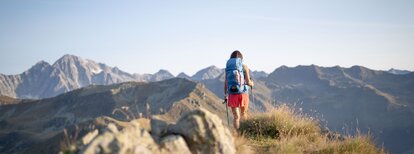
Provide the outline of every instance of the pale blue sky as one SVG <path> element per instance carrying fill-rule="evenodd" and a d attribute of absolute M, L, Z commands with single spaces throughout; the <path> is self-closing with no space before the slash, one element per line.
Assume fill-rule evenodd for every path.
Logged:
<path fill-rule="evenodd" d="M 361 65 L 374 69 L 384 70 L 392 67 L 402 69 L 414 70 L 414 0 L 337 0 L 241 1 L 168 1 L 164 0 L 128 1 L 90 1 L 86 0 L 70 1 L 42 0 L 35 1 L 25 0 L 1 0 L 0 5 L 0 74 L 16 74 L 24 71 L 42 59 L 51 63 L 65 54 L 72 54 L 114 66 L 131 73 L 153 73 L 161 69 L 169 70 L 174 74 L 185 72 L 191 75 L 200 69 L 212 65 L 223 67 L 231 52 L 236 49 L 242 51 L 246 63 L 254 70 L 262 70 L 269 72 L 282 65 L 290 66 L 316 64 L 322 66 L 330 66 L 339 65 L 345 67 Z"/>

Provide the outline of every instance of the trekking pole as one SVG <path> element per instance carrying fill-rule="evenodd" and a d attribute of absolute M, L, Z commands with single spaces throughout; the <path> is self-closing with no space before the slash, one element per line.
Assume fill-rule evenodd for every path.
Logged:
<path fill-rule="evenodd" d="M 254 99 L 253 87 L 251 87 L 251 91 L 252 99 L 253 110 L 255 111 L 255 105 L 254 101 L 255 97 Z"/>
<path fill-rule="evenodd" d="M 253 111 L 255 111 L 255 106 L 254 99 L 253 86 L 251 86 L 251 91 L 252 99 Z M 253 81 L 251 78 L 249 79 L 252 81 Z"/>
<path fill-rule="evenodd" d="M 229 97 L 225 96 L 225 99 L 223 103 L 224 104 L 226 105 L 226 111 L 228 124 L 230 127 L 229 121 L 228 108 L 228 98 Z"/>

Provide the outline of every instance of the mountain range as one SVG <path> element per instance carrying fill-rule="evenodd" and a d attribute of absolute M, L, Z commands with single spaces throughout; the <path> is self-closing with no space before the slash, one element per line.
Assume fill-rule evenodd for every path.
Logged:
<path fill-rule="evenodd" d="M 279 67 L 266 78 L 257 83 L 263 83 L 263 89 L 256 88 L 256 98 L 263 99 L 256 101 L 259 108 L 267 108 L 269 102 L 276 104 L 281 104 L 285 103 L 293 105 L 301 109 L 305 114 L 320 118 L 329 129 L 351 135 L 361 132 L 372 134 L 379 145 L 383 144 L 385 148 L 389 150 L 393 153 L 401 153 L 413 150 L 414 144 L 414 110 L 414 73 L 410 73 L 403 75 L 397 75 L 389 73 L 385 71 L 376 71 L 360 66 L 354 66 L 350 68 L 332 67 L 321 67 L 314 65 L 309 66 L 285 67 Z"/>
<path fill-rule="evenodd" d="M 413 152 L 414 143 L 414 92 L 414 72 L 399 73 L 374 70 L 361 66 L 355 66 L 348 68 L 338 67 L 322 67 L 314 65 L 293 67 L 281 66 L 269 74 L 261 71 L 250 71 L 256 86 L 251 90 L 249 112 L 263 112 L 270 111 L 275 105 L 286 104 L 294 106 L 305 114 L 321 119 L 321 125 L 335 131 L 348 135 L 352 135 L 360 132 L 373 134 L 377 144 L 382 145 L 393 153 Z M 40 111 L 33 111 L 33 114 L 45 110 L 61 110 L 58 102 L 65 102 L 69 101 L 73 103 L 86 102 L 86 98 L 82 97 L 81 92 L 89 90 L 103 92 L 93 99 L 87 99 L 91 102 L 97 101 L 102 102 L 102 98 L 113 100 L 111 90 L 115 86 L 135 84 L 152 85 L 164 84 L 168 82 L 177 82 L 181 84 L 169 84 L 174 87 L 188 82 L 202 87 L 199 93 L 214 95 L 213 102 L 220 102 L 224 95 L 223 87 L 224 81 L 224 70 L 213 66 L 202 69 L 192 76 L 182 73 L 176 77 L 184 79 L 171 79 L 175 76 L 163 69 L 154 74 L 130 74 L 109 66 L 71 55 L 66 55 L 51 65 L 41 61 L 24 73 L 17 75 L 0 75 L 0 92 L 2 96 L 0 102 L 0 119 L 3 124 L 0 128 L 7 127 L 10 131 L 24 126 L 8 127 L 13 123 L 8 120 L 22 115 L 13 112 L 24 111 L 16 108 L 26 109 L 37 108 L 28 104 L 40 104 L 58 99 Z M 140 92 L 129 91 L 121 96 L 131 102 L 144 102 L 138 93 L 144 93 L 161 102 L 187 94 L 186 90 L 168 93 L 150 94 L 142 88 Z M 173 109 L 168 111 L 175 113 L 166 117 L 176 117 L 182 110 Z M 213 111 L 217 107 L 217 114 L 223 113 L 223 107 L 216 106 L 211 108 Z M 159 114 L 159 105 L 151 105 L 154 110 L 154 114 Z M 202 101 L 198 99 L 197 101 L 190 101 L 186 106 Z M 26 98 L 34 99 L 39 98 L 47 98 L 40 100 L 27 100 Z M 135 108 L 129 103 L 125 104 L 130 108 Z M 107 114 L 107 110 L 98 112 L 102 114 Z M 75 112 L 82 109 L 74 109 L 70 112 Z M 163 82 L 156 81 L 170 79 Z M 145 100 L 151 100 L 145 96 Z M 108 110 L 115 109 L 119 105 Z M 18 100 L 10 97 L 20 98 Z M 4 128 L 0 132 L 5 132 Z"/>
<path fill-rule="evenodd" d="M 41 61 L 37 63 L 29 69 L 21 74 L 15 75 L 8 75 L 0 74 L 0 95 L 17 98 L 30 99 L 47 98 L 56 96 L 60 94 L 91 85 L 107 85 L 129 81 L 148 82 L 153 82 L 173 78 L 175 77 L 168 70 L 160 70 L 154 74 L 131 74 L 121 70 L 116 67 L 112 67 L 87 59 L 72 55 L 64 55 L 52 65 L 44 61 Z M 215 78 L 223 72 L 223 69 L 220 69 L 214 66 L 211 66 L 196 73 L 194 76 L 190 77 L 182 73 L 178 76 L 180 77 L 187 78 L 198 81 L 211 78 Z"/>
<path fill-rule="evenodd" d="M 253 95 L 250 93 L 250 101 L 249 110 L 255 112 L 265 112 L 270 111 L 276 106 L 282 104 L 288 104 L 300 109 L 302 113 L 320 119 L 322 125 L 328 129 L 339 132 L 346 135 L 354 135 L 358 133 L 369 133 L 374 137 L 377 144 L 382 145 L 392 153 L 401 153 L 413 151 L 414 143 L 414 107 L 414 73 L 396 74 L 383 71 L 372 70 L 362 66 L 354 66 L 349 68 L 345 68 L 337 66 L 333 67 L 322 67 L 314 65 L 308 66 L 299 66 L 293 67 L 281 66 L 265 77 L 258 77 L 254 78 L 255 86 L 252 90 Z M 224 97 L 223 91 L 224 75 L 222 74 L 216 78 L 199 81 L 220 98 Z"/>
<path fill-rule="evenodd" d="M 350 68 L 334 67 L 322 67 L 314 65 L 302 66 L 291 67 L 281 66 L 264 78 L 255 78 L 255 86 L 252 91 L 249 109 L 258 112 L 264 112 L 272 110 L 274 106 L 282 104 L 288 104 L 300 109 L 302 113 L 320 119 L 322 124 L 329 129 L 348 135 L 353 135 L 359 133 L 369 133 L 375 138 L 377 145 L 383 145 L 388 150 L 393 153 L 413 152 L 414 143 L 414 105 L 414 73 L 400 74 L 395 74 L 384 71 L 378 71 L 360 66 L 354 66 Z M 217 78 L 202 81 L 203 84 L 222 99 L 223 93 L 224 75 Z"/>

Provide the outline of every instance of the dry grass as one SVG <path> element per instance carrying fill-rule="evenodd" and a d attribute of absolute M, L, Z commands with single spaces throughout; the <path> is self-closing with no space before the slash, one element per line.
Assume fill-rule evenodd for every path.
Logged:
<path fill-rule="evenodd" d="M 297 136 L 301 135 L 305 135 L 309 136 L 316 135 L 320 133 L 320 128 L 317 121 L 310 117 L 305 116 L 301 114 L 295 113 L 295 111 L 286 105 L 283 105 L 278 107 L 267 113 L 262 113 L 251 116 L 241 122 L 240 126 L 240 130 L 246 135 L 250 137 L 257 138 L 276 138 Z"/>
<path fill-rule="evenodd" d="M 366 154 L 375 153 L 385 153 L 383 149 L 377 148 L 368 135 L 361 135 L 345 137 L 344 140 L 340 140 L 330 139 L 322 133 L 317 120 L 303 114 L 296 112 L 291 108 L 286 105 L 280 105 L 270 112 L 253 115 L 241 122 L 239 131 L 248 139 L 249 143 L 254 149 L 255 152 L 264 153 L 368 153 Z"/>
<path fill-rule="evenodd" d="M 60 142 L 60 150 L 62 150 L 58 153 L 67 154 L 71 154 L 76 153 L 78 149 L 77 148 L 77 143 L 79 132 L 79 127 L 76 126 L 76 129 L 74 135 L 69 135 L 67 129 L 64 129 L 64 140 Z"/>
<path fill-rule="evenodd" d="M 150 125 L 151 120 L 148 118 L 138 118 L 133 120 L 130 122 L 134 122 L 139 123 L 141 127 L 150 132 L 151 130 L 151 123 Z"/>
<path fill-rule="evenodd" d="M 249 140 L 243 136 L 241 135 L 236 134 L 232 135 L 234 136 L 234 142 L 237 153 L 238 154 L 248 154 L 255 153 L 252 148 L 249 144 Z"/>
<path fill-rule="evenodd" d="M 347 137 L 347 139 L 343 141 L 337 141 L 327 142 L 329 143 L 324 146 L 325 147 L 318 152 L 320 153 L 358 153 L 371 154 L 386 153 L 384 149 L 376 147 L 371 138 L 367 135 L 358 135 L 354 137 Z"/>

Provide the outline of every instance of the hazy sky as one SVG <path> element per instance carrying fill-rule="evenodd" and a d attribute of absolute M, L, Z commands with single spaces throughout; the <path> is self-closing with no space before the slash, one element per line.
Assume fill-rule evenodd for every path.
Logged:
<path fill-rule="evenodd" d="M 192 75 L 198 70 L 213 65 L 223 68 L 231 52 L 237 48 L 244 54 L 245 62 L 251 69 L 269 72 L 282 65 L 290 66 L 316 64 L 322 66 L 330 66 L 339 65 L 345 67 L 361 65 L 374 69 L 384 70 L 392 67 L 402 69 L 414 70 L 414 0 L 308 0 L 298 1 L 294 0 L 284 1 L 221 1 L 199 1 L 193 0 L 183 1 L 157 0 L 133 1 L 69 0 L 71 1 L 43 0 L 34 1 L 26 0 L 1 0 L 0 5 L 0 73 L 7 74 L 21 73 L 42 59 L 51 64 L 65 54 L 72 54 L 114 66 L 131 73 L 154 73 L 161 69 L 168 69 L 175 75 L 182 71 Z"/>

